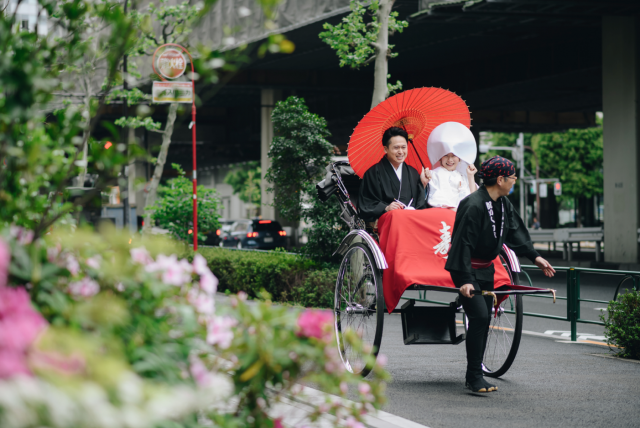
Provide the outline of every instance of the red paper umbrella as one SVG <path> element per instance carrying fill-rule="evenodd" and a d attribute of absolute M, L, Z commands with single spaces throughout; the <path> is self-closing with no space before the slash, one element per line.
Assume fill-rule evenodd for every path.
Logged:
<path fill-rule="evenodd" d="M 385 153 L 382 143 L 382 136 L 385 130 L 394 126 L 404 128 L 413 142 L 409 144 L 407 163 L 420 171 L 422 166 L 431 167 L 428 157 L 426 145 L 430 134 L 435 127 L 446 122 L 458 122 L 470 128 L 470 112 L 464 100 L 454 93 L 441 88 L 425 87 L 405 91 L 389 98 L 375 107 L 360 121 L 350 139 L 348 150 L 349 161 L 356 174 L 362 178 L 364 174 L 370 167 L 379 162 Z"/>

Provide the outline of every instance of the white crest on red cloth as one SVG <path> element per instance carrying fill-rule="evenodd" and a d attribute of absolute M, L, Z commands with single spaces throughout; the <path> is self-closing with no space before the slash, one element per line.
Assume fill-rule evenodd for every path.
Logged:
<path fill-rule="evenodd" d="M 442 229 L 440 229 L 441 235 L 440 237 L 441 241 L 436 245 L 432 248 L 435 250 L 434 254 L 444 256 L 443 258 L 446 259 L 448 256 L 448 252 L 450 247 L 451 241 L 451 226 L 447 225 L 445 221 L 441 221 L 442 225 Z"/>

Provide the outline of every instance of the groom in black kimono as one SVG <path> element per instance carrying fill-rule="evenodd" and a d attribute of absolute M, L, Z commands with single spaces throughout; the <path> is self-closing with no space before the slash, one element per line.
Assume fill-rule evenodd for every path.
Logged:
<path fill-rule="evenodd" d="M 493 303 L 492 297 L 471 293 L 483 290 L 494 291 L 494 266 L 492 262 L 500 253 L 504 243 L 519 256 L 526 256 L 550 278 L 556 272 L 549 263 L 539 255 L 533 247 L 528 231 L 510 201 L 506 198 L 516 181 L 515 167 L 512 162 L 498 155 L 482 163 L 478 176 L 483 179 L 483 186 L 461 201 L 456 214 L 452 237 L 452 242 L 445 267 L 449 271 L 455 286 L 460 288 L 460 300 L 469 322 L 466 340 L 467 362 L 466 385 L 472 392 L 490 392 L 498 389 L 483 378 L 482 365 L 489 329 Z"/>
<path fill-rule="evenodd" d="M 426 208 L 425 191 L 420 179 L 420 175 L 417 170 L 405 163 L 408 152 L 408 136 L 406 131 L 398 127 L 391 127 L 384 132 L 382 139 L 385 155 L 379 162 L 367 170 L 361 183 L 358 199 L 358 208 L 360 216 L 365 222 L 374 222 L 386 212 L 407 207 L 418 209 Z"/>

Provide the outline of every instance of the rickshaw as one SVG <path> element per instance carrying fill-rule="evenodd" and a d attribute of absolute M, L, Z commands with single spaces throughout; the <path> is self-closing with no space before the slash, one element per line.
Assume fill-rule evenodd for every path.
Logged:
<path fill-rule="evenodd" d="M 343 338 L 343 332 L 350 328 L 356 330 L 366 345 L 365 350 L 376 358 L 380 349 L 384 323 L 385 301 L 383 294 L 383 271 L 388 267 L 385 257 L 380 248 L 377 233 L 359 217 L 354 203 L 357 199 L 360 181 L 348 161 L 338 161 L 327 166 L 326 178 L 316 185 L 319 198 L 324 202 L 335 195 L 341 209 L 341 218 L 349 226 L 349 231 L 343 239 L 335 253 L 342 257 L 335 288 L 334 307 L 335 332 L 342 361 L 347 370 L 365 377 L 372 368 L 365 363 L 367 355 L 355 351 Z M 486 351 L 483 360 L 483 372 L 487 377 L 501 377 L 511 366 L 518 351 L 522 332 L 524 294 L 553 293 L 555 302 L 555 290 L 520 287 L 520 265 L 514 252 L 504 245 L 499 257 L 515 290 L 494 291 L 493 296 L 497 304 L 493 310 Z M 461 306 L 455 298 L 448 306 L 416 306 L 416 299 L 402 297 L 408 301 L 399 309 L 394 308 L 392 312 L 401 314 L 404 341 L 406 345 L 450 344 L 455 345 L 464 341 L 468 323 Z M 424 293 L 431 290 L 458 294 L 457 288 L 420 284 L 413 284 L 406 290 L 417 290 Z M 463 317 L 464 334 L 457 334 L 456 316 L 461 312 Z"/>

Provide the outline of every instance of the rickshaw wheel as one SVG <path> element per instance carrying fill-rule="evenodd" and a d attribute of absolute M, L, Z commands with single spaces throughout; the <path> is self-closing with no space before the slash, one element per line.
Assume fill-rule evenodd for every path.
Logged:
<path fill-rule="evenodd" d="M 341 358 L 347 370 L 353 373 L 365 376 L 370 372 L 372 367 L 367 364 L 367 357 L 371 355 L 376 358 L 379 350 L 382 336 L 385 307 L 382 284 L 382 275 L 376 264 L 371 251 L 365 244 L 355 243 L 349 247 L 341 263 L 338 275 L 334 299 L 334 317 L 336 337 Z M 353 329 L 362 339 L 365 349 L 360 352 L 353 348 L 346 340 L 343 334 L 349 328 Z"/>
<path fill-rule="evenodd" d="M 518 294 L 516 295 L 511 295 L 499 305 L 497 317 L 494 308 L 492 311 L 489 330 L 482 367 L 485 376 L 497 378 L 506 373 L 514 361 L 519 348 L 522 333 L 523 317 L 523 296 Z M 508 273 L 512 284 L 519 284 L 519 276 L 517 272 L 513 272 L 501 253 L 500 260 Z M 465 315 L 464 320 L 465 329 L 466 331 L 468 321 Z"/>

